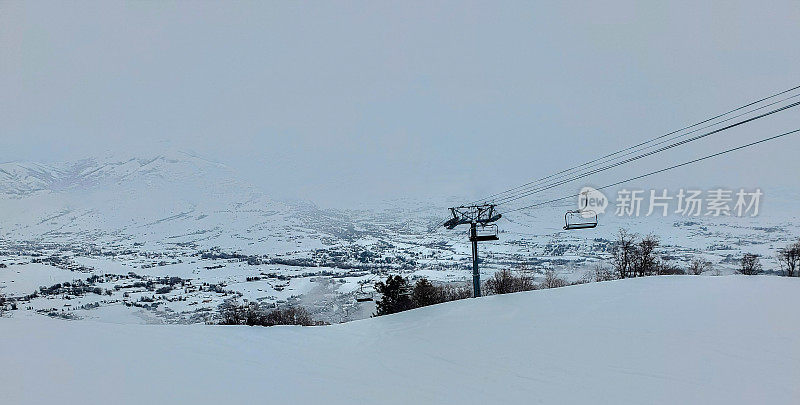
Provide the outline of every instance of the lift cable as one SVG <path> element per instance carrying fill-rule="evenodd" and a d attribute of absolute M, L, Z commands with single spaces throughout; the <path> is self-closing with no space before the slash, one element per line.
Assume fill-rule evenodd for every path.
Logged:
<path fill-rule="evenodd" d="M 800 85 L 791 88 L 749 103 L 713 117 L 651 139 L 632 146 L 590 161 L 561 171 L 556 173 L 524 184 L 504 191 L 493 194 L 485 198 L 473 201 L 471 204 L 475 204 L 487 201 L 493 198 L 523 189 L 529 186 L 551 178 L 555 176 L 569 172 L 599 161 L 639 147 L 660 139 L 664 138 L 701 125 L 762 102 L 796 90 L 800 89 Z"/>
<path fill-rule="evenodd" d="M 525 189 L 498 199 L 492 202 L 496 204 L 501 204 L 506 201 L 510 201 L 514 197 L 532 190 L 538 187 L 542 187 L 542 180 L 550 180 L 546 183 L 552 183 L 571 175 L 585 174 L 588 170 L 639 152 L 653 148 L 657 146 L 718 125 L 768 107 L 800 96 L 800 93 L 775 102 L 735 115 L 724 120 L 677 135 L 647 146 L 628 151 L 612 159 L 599 158 L 594 160 L 595 163 L 587 162 L 581 166 L 586 166 L 579 170 L 569 169 L 543 178 L 530 184 L 537 187 L 525 187 Z"/>
<path fill-rule="evenodd" d="M 757 141 L 729 149 L 699 158 L 682 163 L 641 175 L 623 180 L 597 188 L 597 190 L 602 190 L 646 177 L 664 172 L 695 163 L 722 155 L 750 147 L 759 144 L 774 140 L 788 135 L 800 132 L 800 129 L 794 130 Z M 573 194 L 558 198 L 521 207 L 506 211 L 506 214 L 509 213 L 537 207 L 572 198 L 578 197 L 581 194 Z"/>
<path fill-rule="evenodd" d="M 570 182 L 613 168 L 674 148 L 735 127 L 800 105 L 800 101 L 790 104 L 757 116 L 743 120 L 715 130 L 662 147 L 636 156 L 583 173 L 566 179 L 524 192 L 518 195 L 507 198 L 497 202 L 493 205 L 498 205 L 505 204 Z"/>

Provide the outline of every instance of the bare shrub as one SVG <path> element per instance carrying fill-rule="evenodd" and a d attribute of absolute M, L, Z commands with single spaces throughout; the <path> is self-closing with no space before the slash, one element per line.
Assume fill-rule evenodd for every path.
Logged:
<path fill-rule="evenodd" d="M 779 250 L 777 254 L 777 258 L 781 268 L 786 276 L 791 277 L 797 276 L 800 277 L 800 241 L 790 245 L 785 248 Z"/>
<path fill-rule="evenodd" d="M 642 238 L 636 246 L 635 244 L 633 265 L 634 275 L 639 277 L 657 274 L 663 274 L 665 273 L 660 273 L 661 267 L 655 251 L 658 247 L 660 243 L 657 237 L 653 235 L 647 235 Z"/>
<path fill-rule="evenodd" d="M 505 269 L 497 272 L 484 284 L 484 288 L 488 294 L 505 294 L 517 292 L 533 290 L 536 289 L 536 285 L 530 278 L 525 275 L 515 275 L 509 270 Z"/>
<path fill-rule="evenodd" d="M 688 268 L 688 273 L 694 275 L 700 275 L 704 272 L 710 270 L 712 265 L 711 262 L 705 260 L 700 258 L 694 258 L 691 262 Z"/>
<path fill-rule="evenodd" d="M 742 257 L 740 266 L 739 273 L 746 275 L 754 275 L 759 274 L 762 270 L 762 266 L 759 259 L 758 255 L 747 253 Z"/>
<path fill-rule="evenodd" d="M 320 322 L 315 322 L 305 308 L 299 307 L 290 307 L 271 309 L 264 308 L 257 303 L 253 302 L 245 304 L 240 304 L 234 300 L 229 300 L 220 305 L 219 310 L 220 319 L 219 324 L 224 325 L 272 326 L 279 325 L 294 325 L 309 326 L 322 324 Z"/>
<path fill-rule="evenodd" d="M 440 287 L 445 301 L 451 301 L 469 298 L 471 298 L 473 294 L 472 286 L 462 286 L 444 285 Z"/>
<path fill-rule="evenodd" d="M 288 307 L 271 310 L 265 317 L 265 326 L 284 325 L 289 325 L 312 326 L 319 323 L 314 321 L 305 308 L 301 307 Z"/>
<path fill-rule="evenodd" d="M 220 320 L 219 324 L 224 325 L 243 325 L 245 318 L 245 307 L 234 300 L 227 300 L 219 306 L 219 312 Z"/>
<path fill-rule="evenodd" d="M 656 270 L 655 274 L 662 275 L 683 275 L 687 273 L 684 270 L 676 265 L 662 259 L 657 260 L 655 265 Z"/>
<path fill-rule="evenodd" d="M 595 281 L 596 275 L 595 271 L 591 270 L 588 270 L 583 273 L 580 278 L 573 283 L 574 284 L 585 284 L 590 283 Z"/>
<path fill-rule="evenodd" d="M 568 284 L 564 279 L 560 278 L 556 275 L 555 271 L 551 270 L 547 270 L 545 274 L 545 279 L 540 285 L 541 288 L 546 289 L 553 288 L 557 288 L 565 286 Z"/>
<path fill-rule="evenodd" d="M 618 233 L 617 238 L 613 243 L 612 251 L 612 262 L 618 278 L 622 279 L 634 276 L 635 244 L 635 235 L 630 233 L 624 229 L 620 229 Z"/>
<path fill-rule="evenodd" d="M 614 269 L 604 266 L 600 264 L 597 264 L 593 271 L 594 276 L 594 280 L 598 282 L 604 281 L 608 281 L 613 280 L 617 278 Z"/>
<path fill-rule="evenodd" d="M 614 242 L 611 250 L 612 256 L 612 264 L 617 278 L 641 277 L 643 276 L 673 274 L 685 274 L 684 271 L 669 263 L 659 256 L 657 251 L 660 245 L 659 239 L 653 235 L 647 235 L 643 237 L 637 242 L 637 236 L 624 229 L 620 229 L 617 238 Z"/>

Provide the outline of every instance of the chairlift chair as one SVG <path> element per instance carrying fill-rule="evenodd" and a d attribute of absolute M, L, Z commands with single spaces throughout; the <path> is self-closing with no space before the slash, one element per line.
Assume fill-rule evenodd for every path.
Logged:
<path fill-rule="evenodd" d="M 597 215 L 595 211 L 588 209 L 588 191 L 581 194 L 584 196 L 582 206 L 577 210 L 573 210 L 565 212 L 565 223 L 564 230 L 571 230 L 595 228 L 598 224 Z"/>
<path fill-rule="evenodd" d="M 597 215 L 595 211 L 583 209 L 584 210 L 577 210 L 567 211 L 565 214 L 565 223 L 564 230 L 572 230 L 594 228 L 598 225 Z"/>
<path fill-rule="evenodd" d="M 373 301 L 374 299 L 374 293 L 371 291 L 365 291 L 364 287 L 368 284 L 366 282 L 362 282 L 359 289 L 355 294 L 355 298 L 357 302 L 362 302 Z"/>
<path fill-rule="evenodd" d="M 470 241 L 494 241 L 499 240 L 498 233 L 498 228 L 496 224 L 476 224 L 475 228 L 475 234 L 470 234 Z"/>

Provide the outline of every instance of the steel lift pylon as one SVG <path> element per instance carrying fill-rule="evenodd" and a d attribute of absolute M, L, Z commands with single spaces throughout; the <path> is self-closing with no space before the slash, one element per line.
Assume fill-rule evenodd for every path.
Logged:
<path fill-rule="evenodd" d="M 478 242 L 499 240 L 497 226 L 493 223 L 501 218 L 501 214 L 495 212 L 495 205 L 491 204 L 463 206 L 450 208 L 452 218 L 445 222 L 444 226 L 449 229 L 454 229 L 457 225 L 470 224 L 469 239 L 472 244 L 473 274 L 473 297 L 481 297 L 481 289 L 480 276 L 478 264 Z"/>

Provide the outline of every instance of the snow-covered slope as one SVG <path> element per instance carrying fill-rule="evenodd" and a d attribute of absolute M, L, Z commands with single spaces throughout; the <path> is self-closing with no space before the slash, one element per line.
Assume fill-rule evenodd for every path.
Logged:
<path fill-rule="evenodd" d="M 724 277 L 683 276 L 631 279 L 453 302 L 394 315 L 326 327 L 256 327 L 121 325 L 83 321 L 70 322 L 23 316 L 0 320 L 0 383 L 0 403 L 17 404 L 73 403 L 131 403 L 432 404 L 590 404 L 796 404 L 800 402 L 800 344 L 800 279 L 734 276 Z"/>

